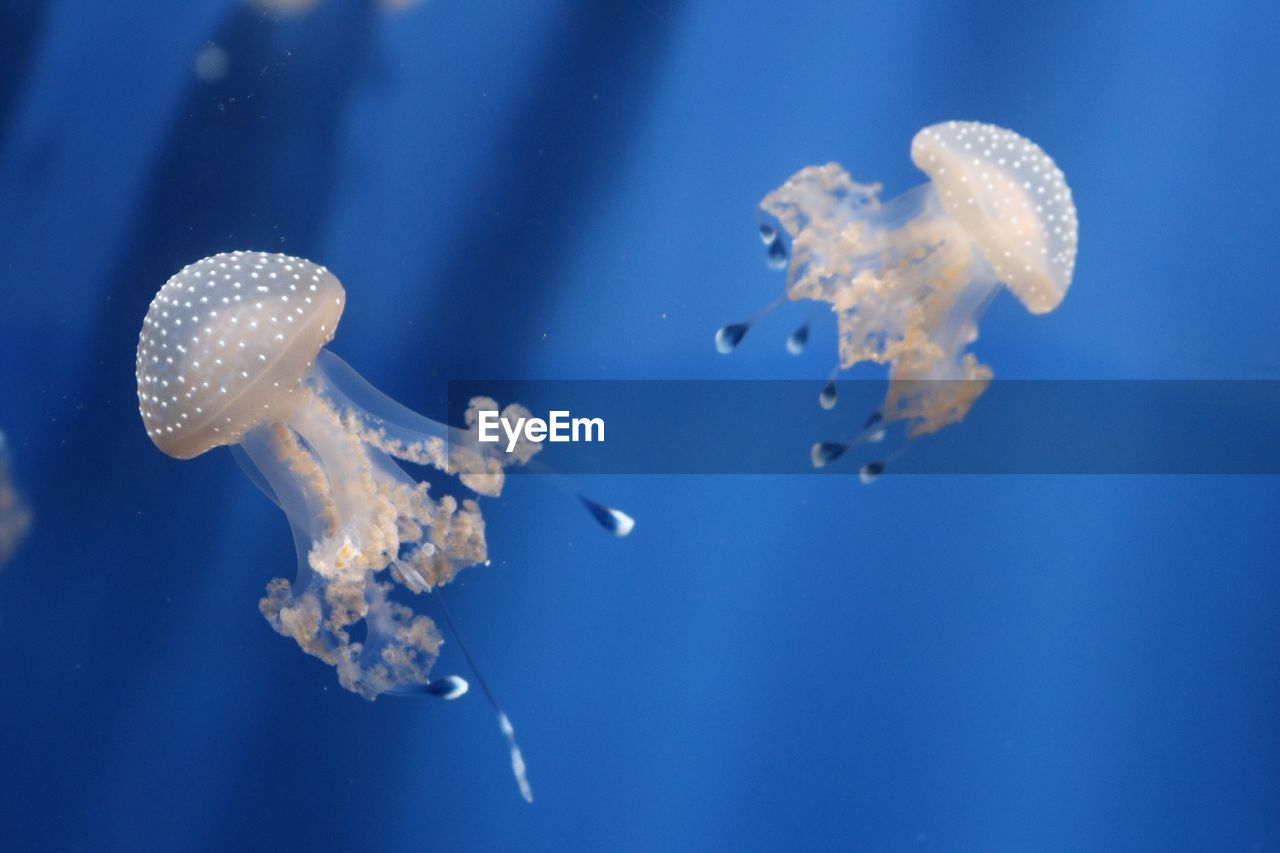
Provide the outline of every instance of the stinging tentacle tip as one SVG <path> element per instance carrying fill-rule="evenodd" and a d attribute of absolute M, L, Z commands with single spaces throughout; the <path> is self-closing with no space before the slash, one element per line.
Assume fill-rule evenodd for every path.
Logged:
<path fill-rule="evenodd" d="M 808 342 L 810 331 L 809 323 L 805 322 L 790 335 L 786 342 L 786 349 L 792 355 L 798 355 L 803 352 Z"/>
<path fill-rule="evenodd" d="M 787 249 L 783 241 L 780 236 L 775 236 L 771 243 L 769 243 L 767 253 L 767 264 L 770 269 L 779 270 L 786 268 L 789 259 Z"/>
<path fill-rule="evenodd" d="M 424 691 L 430 695 L 446 700 L 453 700 L 459 698 L 468 692 L 470 685 L 466 680 L 456 675 L 450 675 L 431 681 L 423 687 Z"/>
<path fill-rule="evenodd" d="M 830 410 L 834 408 L 838 400 L 838 393 L 835 379 L 829 381 L 824 387 L 819 396 L 819 404 L 825 410 Z"/>
<path fill-rule="evenodd" d="M 822 468 L 842 455 L 849 449 L 849 445 L 833 442 L 816 442 L 811 449 L 811 460 L 814 468 Z"/>
<path fill-rule="evenodd" d="M 868 485 L 878 480 L 885 470 L 885 464 L 880 461 L 874 461 L 864 464 L 861 468 L 859 474 L 861 484 Z"/>
<path fill-rule="evenodd" d="M 722 327 L 716 332 L 715 341 L 717 351 L 722 354 L 728 354 L 734 351 L 741 342 L 750 328 L 750 323 L 731 323 Z"/>
<path fill-rule="evenodd" d="M 767 264 L 772 269 L 779 270 L 786 267 L 789 259 L 787 248 L 780 234 L 769 223 L 760 223 L 759 228 L 759 236 L 762 242 L 767 248 Z"/>
<path fill-rule="evenodd" d="M 879 443 L 885 438 L 886 434 L 884 427 L 879 425 L 883 422 L 883 413 L 877 410 L 870 415 L 864 427 L 865 442 L 874 443 Z"/>
<path fill-rule="evenodd" d="M 580 494 L 579 499 L 599 524 L 618 538 L 623 538 L 629 535 L 635 527 L 635 521 L 633 517 L 621 510 L 606 506 Z"/>

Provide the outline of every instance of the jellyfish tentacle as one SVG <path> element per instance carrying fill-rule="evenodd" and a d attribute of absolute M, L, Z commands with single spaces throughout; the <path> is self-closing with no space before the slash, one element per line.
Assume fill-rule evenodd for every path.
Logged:
<path fill-rule="evenodd" d="M 437 590 L 436 599 L 445 624 L 456 640 L 463 655 L 489 705 L 497 717 L 500 729 L 508 744 L 513 775 L 523 798 L 528 803 L 533 803 L 533 793 L 527 777 L 527 767 L 521 750 L 516 739 L 513 726 L 477 665 L 470 651 L 457 628 L 448 607 L 442 590 Z"/>
<path fill-rule="evenodd" d="M 839 364 L 831 370 L 827 380 L 819 394 L 818 401 L 821 408 L 825 410 L 831 410 L 837 405 L 838 399 L 838 388 L 836 380 L 840 369 Z"/>
<path fill-rule="evenodd" d="M 752 327 L 780 307 L 786 300 L 786 294 L 781 294 L 760 310 L 748 320 L 726 324 L 717 330 L 715 337 L 717 351 L 722 354 L 732 353 L 740 344 Z"/>
<path fill-rule="evenodd" d="M 862 430 L 850 440 L 844 442 L 830 441 L 818 441 L 813 444 L 810 451 L 812 465 L 816 469 L 820 469 L 840 458 L 850 451 L 865 445 L 881 443 L 886 439 L 888 427 L 882 412 L 876 409 L 868 418 Z M 890 463 L 902 455 L 907 449 L 907 440 L 903 440 L 897 448 L 877 459 L 862 464 L 859 468 L 860 479 L 865 484 L 871 484 L 884 473 Z"/>
<path fill-rule="evenodd" d="M 279 508 L 284 508 L 274 489 L 249 456 L 241 444 L 237 444 L 230 448 L 232 455 L 242 472 L 260 492 Z"/>
<path fill-rule="evenodd" d="M 859 477 L 862 484 L 869 485 L 873 483 L 879 479 L 885 471 L 886 463 L 881 460 L 876 460 L 863 464 L 859 471 Z"/>
<path fill-rule="evenodd" d="M 634 528 L 636 522 L 629 514 L 621 510 L 600 503 L 578 492 L 577 497 L 602 527 L 620 538 L 628 536 Z"/>
<path fill-rule="evenodd" d="M 505 478 L 504 467 L 526 464 L 540 450 L 542 445 L 522 439 L 511 453 L 502 453 L 478 441 L 478 413 L 482 410 L 499 410 L 496 401 L 486 397 L 473 397 L 465 414 L 468 430 L 457 429 L 425 417 L 403 406 L 377 389 L 337 356 L 323 349 L 317 359 L 313 375 L 316 391 L 331 402 L 341 413 L 348 429 L 358 434 L 363 442 L 390 456 L 412 463 L 431 467 L 459 477 L 463 484 L 478 494 L 489 496 L 500 494 Z M 531 415 L 524 407 L 511 403 L 501 410 L 502 416 L 512 420 Z"/>
<path fill-rule="evenodd" d="M 273 578 L 258 606 L 273 629 L 334 668 L 343 687 L 371 700 L 386 693 L 425 693 L 447 699 L 465 693 L 466 681 L 458 676 L 429 677 L 444 641 L 434 622 L 397 600 L 397 586 L 410 595 L 436 590 L 464 568 L 488 561 L 484 519 L 474 498 L 432 493 L 396 461 L 433 466 L 478 495 L 500 494 L 506 466 L 528 462 L 541 446 L 525 439 L 510 453 L 497 453 L 478 445 L 478 411 L 498 407 L 492 399 L 475 398 L 466 413 L 467 429 L 453 431 L 390 400 L 324 347 L 332 340 L 345 305 L 345 289 L 328 269 L 301 258 L 265 252 L 226 252 L 197 261 L 170 277 L 153 298 L 140 332 L 135 367 L 140 414 L 150 439 L 163 453 L 185 460 L 228 444 L 254 484 L 286 513 L 296 546 L 296 579 Z M 513 771 L 527 800 L 532 798 L 523 758 L 510 721 L 476 671 L 509 745 Z M 630 529 L 630 517 L 609 512 L 618 535 Z M 520 406 L 508 405 L 502 414 L 512 417 L 529 416 Z"/>
<path fill-rule="evenodd" d="M 623 510 L 597 500 L 583 493 L 575 480 L 557 470 L 539 458 L 533 458 L 524 466 L 531 472 L 539 474 L 552 484 L 557 490 L 568 496 L 585 508 L 592 519 L 604 529 L 618 538 L 624 538 L 634 530 L 636 522 L 632 516 Z"/>
<path fill-rule="evenodd" d="M 818 469 L 822 468 L 836 460 L 854 446 L 852 443 L 845 443 L 826 441 L 818 441 L 811 447 L 811 461 L 814 468 Z"/>
<path fill-rule="evenodd" d="M 457 699 L 469 692 L 469 683 L 458 675 L 451 675 L 433 680 L 423 688 L 424 692 L 435 697 L 450 701 Z"/>
<path fill-rule="evenodd" d="M 447 426 L 413 411 L 384 393 L 369 382 L 345 361 L 326 347 L 317 356 L 315 367 L 318 375 L 323 377 L 321 392 L 343 411 L 355 414 L 358 422 L 366 429 L 383 432 L 390 446 L 413 447 L 417 444 L 433 438 L 443 442 L 451 437 Z M 412 461 L 412 453 L 400 454 L 393 454 Z"/>
<path fill-rule="evenodd" d="M 814 310 L 811 308 L 802 324 L 795 329 L 787 339 L 785 345 L 788 353 L 794 356 L 802 354 L 809 341 Z"/>
<path fill-rule="evenodd" d="M 369 698 L 416 684 L 426 684 L 441 641 L 432 621 L 388 597 L 394 582 L 418 593 L 448 582 L 459 569 L 486 560 L 482 521 L 475 503 L 445 495 L 435 501 L 379 448 L 365 444 L 328 400 L 306 389 L 287 424 L 275 423 L 250 432 L 241 442 L 246 454 L 289 518 L 298 550 L 299 576 L 293 584 L 281 579 L 273 581 L 259 607 L 276 630 L 293 638 L 305 650 L 336 667 L 343 685 Z M 362 642 L 353 641 L 349 628 L 363 620 L 368 634 Z"/>

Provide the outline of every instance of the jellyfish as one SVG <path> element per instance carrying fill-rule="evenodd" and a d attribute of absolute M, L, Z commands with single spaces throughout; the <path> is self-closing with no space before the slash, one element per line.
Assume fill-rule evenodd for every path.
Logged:
<path fill-rule="evenodd" d="M 1032 314 L 1044 314 L 1059 306 L 1071 283 L 1077 250 L 1077 214 L 1064 174 L 1039 146 L 1015 132 L 985 123 L 952 121 L 924 128 L 915 135 L 911 147 L 912 160 L 930 180 L 888 202 L 880 202 L 881 184 L 859 184 L 837 163 L 803 168 L 761 201 L 761 233 L 770 266 L 787 268 L 786 292 L 752 320 L 725 325 L 715 335 L 718 350 L 731 353 L 757 320 L 787 298 L 828 304 L 838 323 L 838 362 L 818 399 L 824 409 L 837 404 L 837 374 L 863 361 L 889 364 L 889 386 L 883 402 L 852 441 L 815 443 L 810 457 L 820 468 L 856 445 L 882 440 L 889 425 L 899 424 L 909 440 L 962 420 L 994 375 L 968 348 L 978 337 L 978 320 L 1003 284 Z M 807 321 L 786 342 L 789 352 L 802 351 L 809 335 Z M 864 464 L 860 473 L 866 483 L 883 474 L 887 458 Z"/>
<path fill-rule="evenodd" d="M 434 622 L 402 602 L 406 596 L 439 589 L 464 568 L 487 562 L 485 523 L 475 497 L 431 493 L 428 484 L 411 476 L 400 463 L 425 466 L 453 478 L 474 496 L 499 495 L 507 466 L 526 464 L 541 446 L 523 440 L 507 454 L 477 442 L 477 412 L 498 409 L 491 398 L 474 398 L 465 416 L 467 429 L 453 429 L 410 411 L 373 387 L 329 349 L 346 301 L 344 287 L 328 269 L 301 258 L 257 252 L 230 252 L 206 258 L 183 268 L 161 287 L 146 313 L 137 348 L 136 375 L 141 417 L 152 443 L 171 457 L 187 460 L 221 445 L 231 446 L 242 468 L 288 517 L 298 554 L 297 578 L 271 580 L 258 607 L 272 628 L 335 669 L 342 686 L 370 700 L 387 693 L 420 693 L 453 699 L 465 692 L 466 682 L 456 675 L 434 680 L 429 676 L 444 639 Z M 532 799 L 510 722 L 476 671 L 511 748 L 513 766 L 523 794 Z M 593 517 L 616 534 L 626 514 L 583 497 Z M 529 416 L 514 403 L 501 411 L 504 418 Z"/>
<path fill-rule="evenodd" d="M 12 483 L 10 475 L 8 451 L 4 434 L 0 432 L 0 566 L 8 561 L 29 530 L 32 516 L 30 511 Z"/>

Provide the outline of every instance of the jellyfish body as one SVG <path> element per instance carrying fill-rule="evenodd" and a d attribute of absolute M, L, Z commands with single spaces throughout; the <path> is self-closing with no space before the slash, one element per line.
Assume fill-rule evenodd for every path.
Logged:
<path fill-rule="evenodd" d="M 414 480 L 396 459 L 455 474 L 477 494 L 493 496 L 502 491 L 502 461 L 470 449 L 476 444 L 465 435 L 417 416 L 390 421 L 386 416 L 399 413 L 367 406 L 377 393 L 334 354 L 322 350 L 307 378 L 298 408 L 286 419 L 249 430 L 238 445 L 289 518 L 300 560 L 297 580 L 272 579 L 258 608 L 276 631 L 295 640 L 303 650 L 336 667 L 341 685 L 372 699 L 380 693 L 425 688 L 442 639 L 432 621 L 389 596 L 395 584 L 412 593 L 424 593 L 450 582 L 459 570 L 488 560 L 484 521 L 477 501 L 448 494 L 432 497 L 427 484 Z M 479 409 L 498 409 L 494 401 L 477 397 L 467 413 L 472 424 Z M 527 444 L 510 462 L 526 460 L 540 446 Z M 502 415 L 515 418 L 530 414 L 517 406 L 507 406 Z M 363 640 L 353 640 L 352 629 L 362 621 L 366 628 Z"/>
<path fill-rule="evenodd" d="M 396 461 L 428 466 L 458 477 L 466 489 L 485 496 L 501 493 L 504 465 L 525 463 L 539 446 L 524 443 L 511 454 L 484 454 L 471 431 L 454 430 L 414 413 L 374 389 L 324 345 L 331 340 L 344 306 L 345 292 L 333 273 L 308 261 L 277 254 L 237 252 L 212 256 L 182 269 L 163 286 L 150 306 L 139 340 L 136 371 L 141 414 L 150 438 L 166 454 L 185 460 L 220 445 L 233 445 L 250 476 L 288 515 L 299 556 L 297 578 L 271 580 L 259 608 L 273 628 L 336 669 L 343 686 L 370 699 L 384 692 L 425 689 L 442 640 L 433 621 L 392 598 L 394 586 L 419 594 L 449 582 L 459 570 L 487 560 L 484 521 L 474 498 L 431 494 Z M 477 409 L 497 408 L 495 402 L 478 397 L 467 416 L 473 426 Z M 517 407 L 507 407 L 505 417 L 528 415 Z"/>
<path fill-rule="evenodd" d="M 1076 254 L 1077 224 L 1075 207 L 1061 171 L 1036 144 L 1012 131 L 977 122 L 948 122 L 921 129 L 911 144 L 912 159 L 931 180 L 888 202 L 880 202 L 880 184 L 859 184 L 838 163 L 804 168 L 763 199 L 759 208 L 791 238 L 785 296 L 828 303 L 838 319 L 838 370 L 866 361 L 890 364 L 890 386 L 881 412 L 884 422 L 905 421 L 910 437 L 928 433 L 962 419 L 994 374 L 967 349 L 978 337 L 978 319 L 1003 284 L 1034 314 L 1049 312 L 1061 302 L 1071 282 Z M 824 389 L 824 408 L 835 404 L 834 386 Z M 780 250 L 771 245 L 768 255 L 772 266 Z"/>
<path fill-rule="evenodd" d="M 28 532 L 31 524 L 31 512 L 11 481 L 8 452 L 4 434 L 0 432 L 0 566 L 8 561 Z"/>

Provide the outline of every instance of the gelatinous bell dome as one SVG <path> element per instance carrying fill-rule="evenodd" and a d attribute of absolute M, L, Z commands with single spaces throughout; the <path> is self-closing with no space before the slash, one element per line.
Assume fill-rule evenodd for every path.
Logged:
<path fill-rule="evenodd" d="M 952 121 L 928 126 L 917 133 L 911 145 L 912 162 L 929 175 L 947 212 L 965 228 L 999 278 L 1031 313 L 1045 313 L 1058 307 L 1070 284 L 1075 264 L 1078 226 L 1074 201 L 1061 170 L 1037 144 L 1013 131 L 985 123 Z"/>
<path fill-rule="evenodd" d="M 136 375 L 140 409 L 148 435 L 163 452 L 180 459 L 192 458 L 216 446 L 234 443 L 257 424 L 280 416 L 287 408 L 322 347 L 332 339 L 346 300 L 341 282 L 325 268 L 301 258 L 257 252 L 229 252 L 208 257 L 181 269 L 158 291 L 145 318 L 137 350 Z"/>

